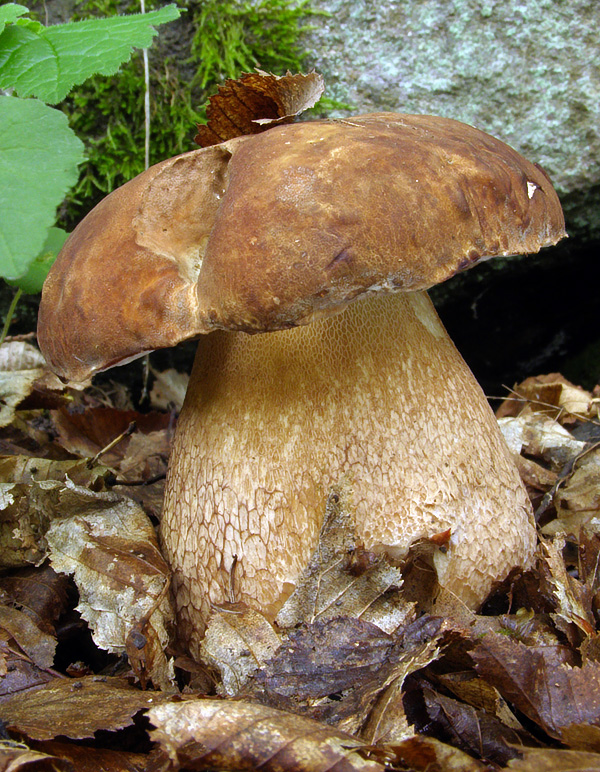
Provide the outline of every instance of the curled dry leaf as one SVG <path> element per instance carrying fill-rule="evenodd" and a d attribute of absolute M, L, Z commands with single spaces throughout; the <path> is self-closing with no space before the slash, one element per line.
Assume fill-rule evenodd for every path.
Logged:
<path fill-rule="evenodd" d="M 154 663 L 149 675 L 156 687 L 168 688 L 173 678 L 172 666 L 163 653 L 168 641 L 167 627 L 173 618 L 166 591 L 169 579 L 169 570 L 160 553 L 152 524 L 136 501 L 110 493 L 95 493 L 67 483 L 63 503 L 63 517 L 53 521 L 46 535 L 51 563 L 56 571 L 72 575 L 79 590 L 80 599 L 78 610 L 91 627 L 94 640 L 98 646 L 111 652 L 124 653 L 130 631 L 135 630 L 145 637 L 144 661 Z"/>
<path fill-rule="evenodd" d="M 155 729 L 151 733 L 151 738 L 160 744 L 176 769 L 188 766 L 194 769 L 231 770 L 260 768 L 264 772 L 287 770 L 297 772 L 329 772 L 334 769 L 338 772 L 383 772 L 383 765 L 367 759 L 359 753 L 362 743 L 353 737 L 312 720 L 260 705 L 243 702 L 201 699 L 159 706 L 151 709 L 148 716 Z"/>
<path fill-rule="evenodd" d="M 52 772 L 72 772 L 73 768 L 69 761 L 56 756 L 32 750 L 24 744 L 0 739 L 0 771 L 5 772 L 18 772 L 30 770 L 36 770 Z"/>
<path fill-rule="evenodd" d="M 202 658 L 220 673 L 221 681 L 218 687 L 219 693 L 230 697 L 235 695 L 244 687 L 252 673 L 264 666 L 266 662 L 272 658 L 281 644 L 281 639 L 267 619 L 260 613 L 241 604 L 216 610 L 211 617 L 201 648 Z"/>
<path fill-rule="evenodd" d="M 321 75 L 316 73 L 276 76 L 259 70 L 235 80 L 228 80 L 220 86 L 217 94 L 211 97 L 207 109 L 208 125 L 198 125 L 198 133 L 195 140 L 202 148 L 244 135 L 260 133 L 274 124 L 290 122 L 301 112 L 314 106 L 324 91 L 324 81 Z"/>
<path fill-rule="evenodd" d="M 42 631 L 26 613 L 18 609 L 0 605 L 0 637 L 3 632 L 8 634 L 18 646 L 37 667 L 41 669 L 52 667 L 57 643 L 55 637 Z"/>
<path fill-rule="evenodd" d="M 149 754 L 133 753 L 120 750 L 112 750 L 96 747 L 92 750 L 84 745 L 55 741 L 32 742 L 33 747 L 38 751 L 51 754 L 53 758 L 57 758 L 64 762 L 69 763 L 68 770 L 75 772 L 149 772 Z M 54 768 L 48 768 L 48 772 L 54 772 Z"/>
<path fill-rule="evenodd" d="M 548 464 L 553 471 L 560 472 L 566 464 L 572 462 L 586 447 L 586 443 L 575 439 L 570 432 L 553 419 L 543 414 L 526 412 L 514 418 L 500 418 L 498 422 L 500 429 L 509 448 L 512 452 L 518 455 L 522 453 L 541 459 Z"/>
<path fill-rule="evenodd" d="M 515 772 L 600 772 L 600 753 L 548 748 L 525 748 L 521 750 L 524 758 L 512 760 L 506 768 Z"/>
<path fill-rule="evenodd" d="M 325 518 L 320 534 L 318 544 L 305 570 L 296 582 L 296 588 L 279 612 L 276 621 L 280 628 L 291 628 L 304 622 L 324 621 L 342 617 L 350 617 L 375 624 L 383 631 L 390 633 L 410 623 L 415 617 L 415 605 L 403 599 L 400 593 L 402 578 L 400 569 L 391 565 L 384 555 L 376 555 L 365 551 L 357 537 L 353 507 L 346 504 L 350 491 L 340 486 L 328 499 Z"/>
<path fill-rule="evenodd" d="M 573 624 L 587 636 L 594 635 L 596 628 L 596 623 L 592 607 L 592 594 L 587 586 L 570 575 L 565 564 L 562 554 L 565 544 L 565 536 L 559 536 L 553 541 L 542 541 L 540 547 L 542 556 L 541 575 L 545 578 L 552 590 L 556 603 L 556 612 L 552 615 L 558 628 L 569 638 L 567 625 Z"/>
<path fill-rule="evenodd" d="M 393 744 L 385 748 L 392 760 L 396 760 L 401 769 L 408 769 L 412 772 L 431 772 L 435 770 L 442 770 L 446 772 L 490 772 L 490 767 L 480 762 L 458 749 L 433 738 L 422 735 L 417 735 L 404 741 L 400 745 Z"/>
<path fill-rule="evenodd" d="M 172 369 L 168 369 L 164 371 L 157 371 L 151 368 L 152 375 L 154 376 L 154 382 L 150 394 L 150 402 L 153 408 L 160 410 L 176 410 L 178 413 L 182 408 L 189 381 L 189 375 Z"/>
<path fill-rule="evenodd" d="M 505 699 L 538 725 L 553 738 L 562 739 L 562 730 L 574 723 L 600 725 L 600 663 L 587 661 L 582 667 L 574 667 L 562 661 L 557 649 L 549 647 L 528 647 L 505 636 L 491 633 L 478 642 L 471 653 L 477 672 L 498 690 Z"/>
<path fill-rule="evenodd" d="M 497 412 L 498 417 L 505 416 L 517 416 L 527 407 L 532 411 L 547 414 L 561 423 L 568 424 L 575 422 L 578 418 L 592 418 L 597 416 L 597 406 L 593 401 L 592 394 L 571 383 L 559 373 L 554 373 L 528 378 L 513 388 L 513 396 L 503 402 Z"/>
<path fill-rule="evenodd" d="M 3 721 L 8 728 L 34 740 L 48 740 L 61 736 L 77 739 L 90 738 L 99 730 L 113 731 L 131 725 L 136 714 L 140 711 L 162 703 L 169 698 L 164 693 L 141 691 L 130 685 L 126 679 L 93 676 L 89 676 L 75 680 L 54 678 L 52 682 L 23 694 L 12 694 L 1 703 Z"/>
<path fill-rule="evenodd" d="M 533 740 L 528 734 L 508 727 L 496 717 L 485 712 L 426 687 L 422 690 L 427 713 L 431 723 L 427 726 L 428 733 L 448 740 L 465 752 L 479 756 L 487 761 L 503 765 L 510 759 L 518 755 L 517 748 L 522 745 L 524 739 Z"/>
<path fill-rule="evenodd" d="M 577 534 L 581 528 L 599 516 L 600 512 L 600 447 L 596 446 L 585 450 L 574 460 L 572 469 L 562 483 L 557 488 L 554 498 L 554 502 L 557 512 L 557 520 L 551 522 L 544 529 L 544 533 L 555 533 L 559 531 L 564 531 L 568 533 Z"/>
<path fill-rule="evenodd" d="M 42 355 L 37 348 L 24 341 L 10 341 L 3 343 L 0 347 L 0 427 L 8 426 L 13 420 L 17 406 L 37 388 L 41 389 L 63 391 L 65 387 L 54 374 L 50 372 Z"/>

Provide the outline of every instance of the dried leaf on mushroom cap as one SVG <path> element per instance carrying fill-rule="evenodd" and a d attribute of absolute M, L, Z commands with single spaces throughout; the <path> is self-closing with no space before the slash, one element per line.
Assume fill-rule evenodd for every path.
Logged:
<path fill-rule="evenodd" d="M 203 148 L 240 136 L 259 133 L 278 123 L 289 123 L 302 112 L 314 106 L 324 92 L 324 81 L 322 76 L 314 71 L 310 73 L 278 76 L 258 70 L 253 73 L 246 74 L 235 80 L 230 79 L 220 86 L 217 93 L 210 98 L 207 110 L 208 125 L 198 124 L 198 132 L 194 141 Z"/>

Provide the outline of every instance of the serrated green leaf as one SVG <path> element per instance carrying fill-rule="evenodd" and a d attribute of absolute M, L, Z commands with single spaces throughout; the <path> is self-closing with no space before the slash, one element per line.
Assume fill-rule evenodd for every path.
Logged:
<path fill-rule="evenodd" d="M 25 274 L 31 263 L 41 251 L 48 233 L 48 228 L 54 224 L 57 207 L 78 178 L 77 165 L 83 161 L 83 144 L 69 127 L 66 116 L 58 110 L 51 108 L 37 100 L 24 100 L 8 96 L 0 96 L 0 276 L 10 279 L 17 279 Z"/>
<path fill-rule="evenodd" d="M 21 16 L 28 12 L 28 7 L 14 3 L 8 3 L 0 8 L 0 34 L 2 33 L 7 23 L 13 23 Z"/>
<path fill-rule="evenodd" d="M 28 294 L 37 294 L 41 292 L 44 281 L 51 267 L 69 234 L 61 228 L 55 227 L 48 228 L 46 239 L 41 250 L 30 265 L 26 273 L 18 279 L 14 280 L 9 280 L 8 284 L 20 288 L 23 293 Z"/>
<path fill-rule="evenodd" d="M 34 30 L 27 26 L 13 25 L 7 27 L 0 37 L 0 89 L 14 87 L 21 97 L 35 96 L 51 104 L 61 101 L 73 87 L 95 74 L 109 75 L 114 74 L 122 63 L 128 60 L 133 49 L 149 47 L 156 32 L 153 26 L 177 19 L 181 12 L 174 5 L 170 5 L 149 13 L 72 22 Z"/>

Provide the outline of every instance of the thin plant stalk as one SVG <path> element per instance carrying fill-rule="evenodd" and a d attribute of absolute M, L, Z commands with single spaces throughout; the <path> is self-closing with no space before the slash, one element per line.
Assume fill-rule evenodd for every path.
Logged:
<path fill-rule="evenodd" d="M 23 293 L 21 289 L 22 288 L 18 288 L 14 296 L 6 315 L 4 325 L 0 334 L 0 346 L 4 342 L 7 336 L 10 325 L 12 321 L 17 304 L 20 298 Z"/>

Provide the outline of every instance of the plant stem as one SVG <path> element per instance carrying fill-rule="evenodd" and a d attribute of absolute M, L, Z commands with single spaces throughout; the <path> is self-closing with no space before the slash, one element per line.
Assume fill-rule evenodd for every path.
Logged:
<path fill-rule="evenodd" d="M 1 346 L 6 337 L 11 323 L 13 318 L 16 306 L 22 294 L 23 294 L 21 288 L 18 288 L 14 296 L 6 315 L 4 325 L 0 334 L 0 344 Z"/>

